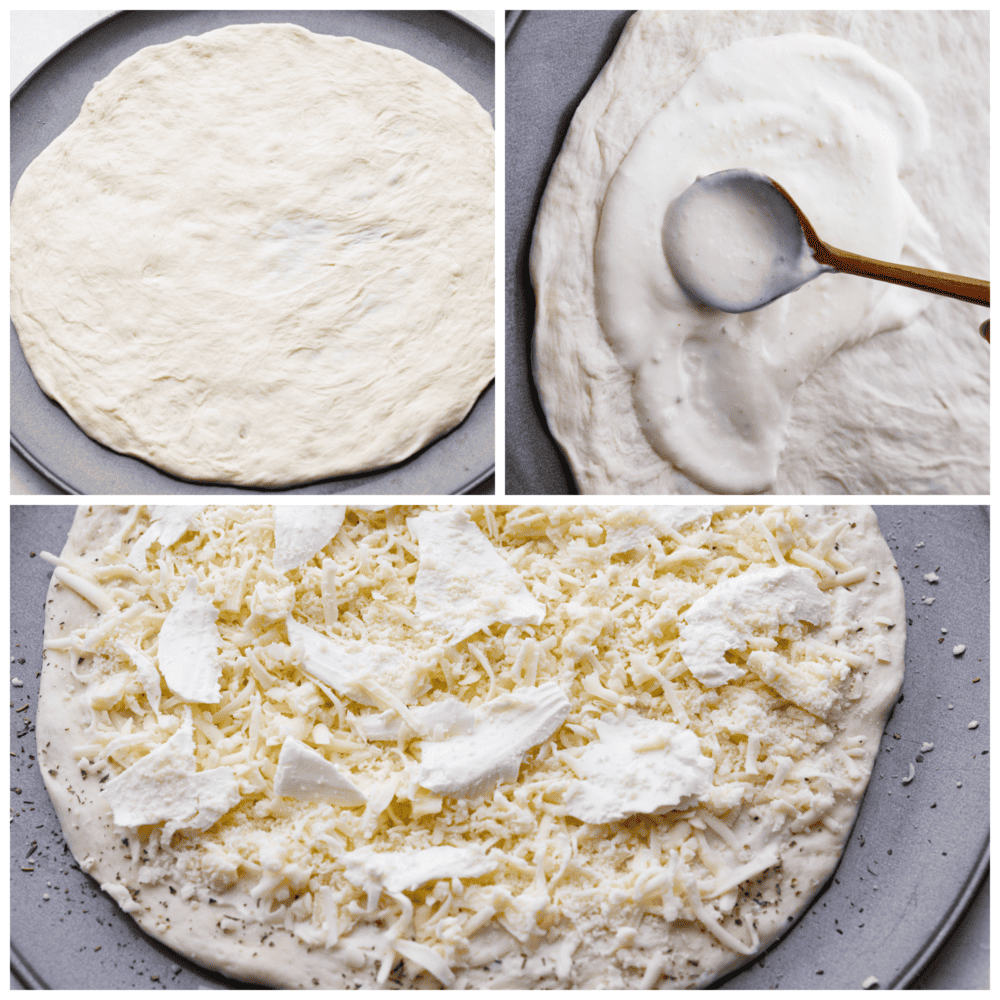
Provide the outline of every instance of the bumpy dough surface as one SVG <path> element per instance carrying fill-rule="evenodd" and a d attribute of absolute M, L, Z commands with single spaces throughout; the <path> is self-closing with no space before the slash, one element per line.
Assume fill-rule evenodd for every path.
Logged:
<path fill-rule="evenodd" d="M 248 485 L 280 485 L 377 468 L 402 460 L 461 421 L 494 374 L 494 138 L 490 117 L 475 99 L 442 73 L 402 52 L 348 38 L 315 34 L 295 25 L 240 25 L 143 49 L 94 86 L 77 120 L 27 168 L 11 205 L 11 312 L 26 356 L 41 387 L 97 441 L 183 477 Z"/>
<path fill-rule="evenodd" d="M 655 452 L 642 434 L 632 401 L 632 377 L 615 358 L 598 321 L 594 301 L 594 249 L 603 200 L 611 180 L 646 122 L 670 101 L 705 56 L 740 39 L 807 31 L 847 39 L 908 79 L 928 104 L 933 150 L 905 180 L 907 190 L 941 238 L 942 258 L 950 271 L 978 276 L 988 275 L 988 177 L 987 34 L 984 16 L 966 12 L 749 12 L 640 13 L 630 19 L 610 60 L 579 106 L 547 186 L 535 231 L 530 267 L 538 304 L 534 337 L 534 371 L 550 430 L 566 453 L 581 493 L 696 494 L 705 491 Z M 934 295 L 922 315 L 906 326 L 837 352 L 800 386 L 793 397 L 788 436 L 774 489 L 778 494 L 984 493 L 988 488 L 989 397 L 988 349 L 976 331 L 984 310 Z M 952 55 L 962 51 L 960 70 Z"/>

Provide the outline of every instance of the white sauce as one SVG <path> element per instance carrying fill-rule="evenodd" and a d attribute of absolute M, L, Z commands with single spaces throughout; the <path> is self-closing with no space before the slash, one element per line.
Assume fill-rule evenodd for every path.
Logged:
<path fill-rule="evenodd" d="M 687 190 L 670 205 L 663 228 L 663 248 L 674 278 L 699 301 L 731 312 L 740 312 L 760 307 L 822 273 L 823 269 L 815 260 L 792 207 L 773 186 L 727 178 L 729 171 L 716 174 Z"/>
<path fill-rule="evenodd" d="M 756 493 L 769 489 L 776 477 L 792 395 L 809 374 L 839 348 L 908 322 L 926 305 L 927 296 L 850 276 L 829 274 L 755 312 L 733 315 L 695 304 L 678 285 L 665 259 L 662 228 L 669 205 L 697 178 L 723 169 L 746 168 L 774 178 L 790 192 L 825 241 L 876 258 L 936 266 L 933 258 L 914 249 L 913 242 L 934 243 L 927 225 L 898 179 L 930 141 L 926 108 L 910 84 L 856 47 L 833 37 L 792 34 L 742 41 L 706 57 L 667 106 L 646 124 L 612 181 L 603 208 L 595 252 L 595 292 L 600 326 L 621 364 L 634 375 L 633 402 L 644 433 L 653 448 L 706 490 L 721 493 Z M 703 249 L 712 253 L 711 236 Z"/>

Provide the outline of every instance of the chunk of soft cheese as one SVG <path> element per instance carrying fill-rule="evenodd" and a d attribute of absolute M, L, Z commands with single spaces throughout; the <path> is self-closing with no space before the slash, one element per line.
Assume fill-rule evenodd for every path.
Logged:
<path fill-rule="evenodd" d="M 497 861 L 487 858 L 480 847 L 456 847 L 444 845 L 413 850 L 376 852 L 365 847 L 343 854 L 342 859 L 346 866 L 344 876 L 346 880 L 366 892 L 366 911 L 373 914 L 383 890 L 393 894 L 416 890 L 431 881 L 447 879 L 475 878 L 489 873 L 497 867 Z M 454 976 L 444 962 L 442 972 L 447 971 L 453 982 Z M 447 982 L 438 972 L 438 977 Z"/>
<path fill-rule="evenodd" d="M 443 845 L 422 849 L 378 852 L 364 848 L 345 853 L 342 858 L 346 865 L 345 876 L 352 884 L 368 888 L 374 884 L 390 892 L 414 891 L 431 880 L 459 878 L 475 878 L 493 871 L 498 863 L 486 857 L 481 848 L 472 847 L 464 848 Z"/>
<path fill-rule="evenodd" d="M 211 601 L 199 595 L 197 579 L 192 576 L 163 623 L 158 640 L 158 660 L 159 668 L 171 692 L 183 701 L 215 704 L 221 699 L 220 682 L 222 663 L 219 651 L 223 644 L 217 625 L 217 612 Z"/>
<path fill-rule="evenodd" d="M 167 741 L 105 784 L 102 791 L 103 798 L 112 808 L 115 825 L 132 828 L 166 821 L 165 833 L 168 841 L 175 830 L 184 829 L 203 831 L 215 824 L 225 813 L 240 801 L 239 782 L 232 768 L 223 766 L 199 772 L 196 768 L 195 749 L 190 709 L 180 727 Z"/>
<path fill-rule="evenodd" d="M 458 735 L 439 742 L 421 741 L 421 763 L 416 771 L 416 783 L 431 791 L 455 797 L 478 798 L 492 792 L 499 784 L 516 780 L 524 755 L 546 739 L 562 725 L 570 711 L 570 702 L 557 683 L 548 682 L 538 687 L 498 696 L 475 710 L 475 728 L 471 733 Z"/>
<path fill-rule="evenodd" d="M 703 505 L 649 506 L 612 507 L 608 512 L 605 525 L 606 545 L 611 553 L 626 552 L 658 535 L 694 524 L 703 526 L 709 523 L 713 514 L 724 509 L 724 505 Z"/>
<path fill-rule="evenodd" d="M 340 505 L 310 506 L 290 505 L 276 505 L 272 507 L 275 523 L 275 544 L 272 564 L 277 572 L 286 573 L 297 568 L 312 558 L 336 536 L 344 521 L 346 506 Z"/>
<path fill-rule="evenodd" d="M 453 643 L 457 642 L 496 622 L 516 625 L 541 624 L 545 614 L 545 607 L 531 595 L 522 579 L 493 546 L 463 509 L 455 508 L 445 512 L 424 512 L 407 520 L 408 526 L 417 539 L 419 550 L 419 567 L 416 582 L 416 613 L 421 620 L 446 632 Z"/>
<path fill-rule="evenodd" d="M 346 807 L 352 807 L 365 804 L 368 798 L 327 759 L 295 738 L 288 737 L 283 742 L 274 779 L 274 790 L 277 795 L 301 800 L 327 802 Z"/>
<path fill-rule="evenodd" d="M 795 389 L 839 348 L 908 322 L 931 303 L 926 295 L 847 275 L 827 274 L 758 311 L 734 315 L 697 305 L 681 290 L 666 261 L 663 226 L 668 207 L 697 177 L 732 168 L 746 168 L 774 178 L 788 190 L 821 235 L 833 245 L 885 260 L 900 260 L 942 270 L 932 231 L 899 181 L 930 141 L 926 107 L 909 83 L 858 48 L 835 37 L 786 34 L 745 40 L 707 55 L 668 104 L 644 126 L 613 178 L 603 204 L 595 250 L 595 294 L 600 327 L 622 366 L 632 375 L 632 400 L 639 424 L 652 449 L 710 493 L 757 493 L 774 484 Z"/>
<path fill-rule="evenodd" d="M 475 726 L 475 713 L 467 706 L 456 698 L 448 698 L 425 706 L 414 706 L 409 708 L 409 713 L 421 726 L 428 739 L 439 740 L 462 734 L 472 733 Z M 403 721 L 396 711 L 390 710 L 382 713 L 359 717 L 356 722 L 367 740 L 373 741 L 396 740 L 403 730 Z"/>
<path fill-rule="evenodd" d="M 595 723 L 599 740 L 589 743 L 573 763 L 573 770 L 583 777 L 572 786 L 567 803 L 568 814 L 588 823 L 609 823 L 642 813 L 655 814 L 692 806 L 711 787 L 715 768 L 712 758 L 702 755 L 699 737 L 690 730 L 669 722 L 645 718 L 632 711 L 620 719 L 608 713 Z"/>
<path fill-rule="evenodd" d="M 774 636 L 781 626 L 799 621 L 820 625 L 830 621 L 831 598 L 818 589 L 816 573 L 800 567 L 784 566 L 772 568 L 753 568 L 739 576 L 725 579 L 683 612 L 678 648 L 686 666 L 697 679 L 709 687 L 717 687 L 744 676 L 746 670 L 724 658 L 728 650 L 743 649 L 754 636 Z"/>
<path fill-rule="evenodd" d="M 145 567 L 147 550 L 156 542 L 168 548 L 176 543 L 186 532 L 195 516 L 205 509 L 205 505 L 150 505 L 147 509 L 151 523 L 133 545 L 127 560 L 128 564 L 140 569 Z"/>
<path fill-rule="evenodd" d="M 329 686 L 339 693 L 367 705 L 378 705 L 367 686 L 365 682 L 372 681 L 400 695 L 404 701 L 417 697 L 426 687 L 419 665 L 392 647 L 366 641 L 332 639 L 289 617 L 286 624 L 292 648 L 300 647 L 302 651 L 302 669 L 313 678 Z"/>

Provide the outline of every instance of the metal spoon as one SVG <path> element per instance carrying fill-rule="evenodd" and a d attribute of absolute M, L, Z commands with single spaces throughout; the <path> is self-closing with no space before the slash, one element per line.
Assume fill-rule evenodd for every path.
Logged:
<path fill-rule="evenodd" d="M 758 309 L 824 273 L 837 271 L 894 283 L 988 306 L 990 282 L 901 264 L 888 263 L 837 249 L 822 241 L 807 218 L 782 186 L 768 176 L 741 169 L 717 172 L 697 180 L 670 204 L 664 221 L 663 242 L 671 272 L 685 291 L 702 303 L 733 314 Z M 706 236 L 706 227 L 716 229 L 713 236 Z"/>

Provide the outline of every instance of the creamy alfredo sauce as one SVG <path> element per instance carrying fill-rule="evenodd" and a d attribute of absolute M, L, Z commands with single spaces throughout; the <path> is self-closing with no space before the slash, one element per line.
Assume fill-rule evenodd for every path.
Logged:
<path fill-rule="evenodd" d="M 759 308 L 831 268 L 818 264 L 807 242 L 795 209 L 766 176 L 743 170 L 722 171 L 699 179 L 670 204 L 663 224 L 663 245 L 669 267 L 679 284 L 698 301 L 733 314 Z"/>
<path fill-rule="evenodd" d="M 595 251 L 595 294 L 600 325 L 620 362 L 633 376 L 633 404 L 650 445 L 708 492 L 753 493 L 767 490 L 775 480 L 793 393 L 806 377 L 838 349 L 907 323 L 927 304 L 921 294 L 841 275 L 827 275 L 757 311 L 735 315 L 698 304 L 681 289 L 666 261 L 663 225 L 670 204 L 699 176 L 738 167 L 769 175 L 788 189 L 825 240 L 871 256 L 940 268 L 940 262 L 919 245 L 934 245 L 934 235 L 898 179 L 930 141 L 927 110 L 913 87 L 852 44 L 827 36 L 789 34 L 742 41 L 706 57 L 671 101 L 647 123 L 607 189 Z"/>

